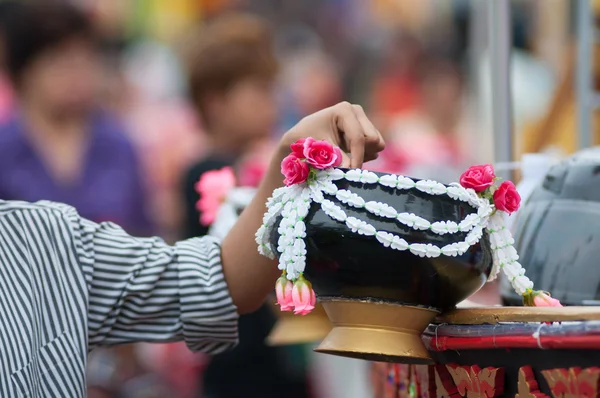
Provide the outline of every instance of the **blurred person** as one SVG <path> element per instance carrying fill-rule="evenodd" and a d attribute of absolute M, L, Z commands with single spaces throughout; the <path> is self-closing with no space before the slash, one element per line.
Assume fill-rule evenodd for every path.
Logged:
<path fill-rule="evenodd" d="M 197 40 L 190 42 L 188 57 L 190 95 L 201 119 L 208 143 L 207 155 L 190 169 L 184 179 L 187 213 L 187 237 L 206 235 L 211 224 L 200 222 L 202 215 L 196 206 L 199 198 L 195 187 L 199 179 L 207 172 L 233 165 L 239 179 L 244 178 L 243 173 L 249 166 L 246 160 L 251 159 L 264 162 L 268 158 L 270 140 L 276 126 L 277 114 L 274 93 L 274 86 L 278 68 L 272 47 L 272 38 L 269 27 L 260 19 L 245 14 L 230 14 L 217 19 L 197 33 Z M 285 357 L 290 353 L 287 349 L 266 346 L 265 341 L 276 320 L 269 306 L 265 304 L 253 314 L 242 316 L 239 321 L 240 345 L 227 354 L 212 358 L 203 376 L 203 396 L 210 398 L 230 398 L 243 396 L 270 397 L 280 397 L 284 390 L 289 397 L 308 397 L 307 375 L 303 366 L 294 366 L 303 357 L 293 360 Z"/>
<path fill-rule="evenodd" d="M 216 21 L 197 33 L 199 39 L 190 45 L 188 56 L 189 89 L 191 98 L 202 124 L 203 130 L 206 135 L 206 156 L 189 169 L 185 179 L 187 210 L 187 236 L 198 236 L 208 233 L 208 228 L 199 224 L 200 214 L 196 208 L 197 194 L 194 186 L 204 172 L 232 165 L 239 159 L 252 152 L 253 147 L 269 141 L 276 127 L 277 113 L 274 92 L 274 85 L 278 69 L 278 65 L 271 48 L 271 37 L 267 26 L 259 19 L 245 15 L 232 14 Z"/>
<path fill-rule="evenodd" d="M 0 177 L 0 198 L 33 201 L 44 199 L 64 202 L 75 206 L 83 216 L 98 222 L 111 221 L 118 222 L 137 234 L 145 235 L 152 232 L 145 210 L 145 193 L 141 183 L 139 166 L 135 152 L 118 121 L 100 109 L 96 95 L 98 89 L 100 56 L 97 49 L 97 41 L 90 21 L 76 8 L 61 3 L 31 2 L 13 11 L 6 27 L 7 70 L 16 93 L 16 110 L 8 121 L 0 127 L 0 165 L 3 171 Z"/>
<path fill-rule="evenodd" d="M 8 120 L 0 126 L 0 198 L 4 200 L 23 200 L 32 202 L 44 199 L 66 203 L 75 207 L 82 216 L 95 222 L 113 221 L 120 224 L 137 235 L 147 236 L 154 232 L 146 212 L 146 194 L 136 153 L 121 124 L 114 116 L 102 109 L 99 99 L 102 58 L 99 48 L 100 41 L 90 20 L 78 9 L 65 3 L 31 1 L 14 8 L 5 22 L 6 68 L 15 91 L 16 106 Z M 126 346 L 106 353 L 107 357 L 113 358 L 115 373 L 125 365 L 136 372 L 120 372 L 121 382 L 125 373 L 130 380 L 143 373 L 143 368 Z M 112 383 L 98 386 L 104 388 L 114 388 Z"/>

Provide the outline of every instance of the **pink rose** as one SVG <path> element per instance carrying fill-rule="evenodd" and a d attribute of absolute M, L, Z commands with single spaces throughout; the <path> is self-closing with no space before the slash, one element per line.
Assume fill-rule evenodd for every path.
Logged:
<path fill-rule="evenodd" d="M 222 169 L 205 172 L 198 181 L 195 186 L 196 191 L 200 194 L 200 198 L 196 205 L 197 210 L 201 213 L 200 221 L 203 225 L 207 226 L 212 224 L 220 207 L 230 190 L 235 187 L 236 183 L 235 179 L 235 175 L 231 167 L 226 167 Z"/>
<path fill-rule="evenodd" d="M 460 180 L 460 184 L 465 188 L 471 188 L 478 192 L 482 192 L 489 187 L 494 183 L 495 175 L 493 167 L 491 164 L 486 164 L 484 165 L 479 165 L 471 167 L 461 175 Z"/>
<path fill-rule="evenodd" d="M 283 274 L 276 282 L 276 292 L 277 302 L 280 307 L 281 311 L 293 311 L 294 307 L 292 296 L 293 285 L 291 281 Z"/>
<path fill-rule="evenodd" d="M 290 154 L 282 161 L 281 168 L 281 173 L 285 176 L 284 183 L 288 186 L 305 182 L 307 180 L 309 173 L 309 168 L 308 164 L 300 159 L 294 154 Z"/>
<path fill-rule="evenodd" d="M 316 296 L 314 291 L 310 283 L 302 276 L 294 283 L 292 291 L 292 296 L 293 304 L 295 308 L 294 313 L 298 315 L 305 315 L 311 312 L 314 308 L 316 304 Z"/>
<path fill-rule="evenodd" d="M 305 139 L 304 143 L 303 154 L 308 164 L 318 169 L 325 169 L 339 166 L 342 162 L 342 155 L 341 150 L 324 140 L 317 141 L 310 137 Z"/>
<path fill-rule="evenodd" d="M 297 156 L 299 158 L 304 158 L 304 144 L 306 140 L 306 138 L 302 138 L 293 143 L 290 147 L 291 149 L 293 154 Z"/>
<path fill-rule="evenodd" d="M 553 298 L 548 294 L 543 292 L 539 292 L 541 293 L 536 294 L 533 299 L 534 305 L 538 307 L 563 307 L 563 306 L 558 299 Z"/>
<path fill-rule="evenodd" d="M 520 207 L 521 198 L 519 194 L 516 189 L 515 185 L 510 181 L 504 181 L 493 194 L 493 198 L 494 204 L 498 210 L 504 211 L 510 214 L 515 211 Z"/>

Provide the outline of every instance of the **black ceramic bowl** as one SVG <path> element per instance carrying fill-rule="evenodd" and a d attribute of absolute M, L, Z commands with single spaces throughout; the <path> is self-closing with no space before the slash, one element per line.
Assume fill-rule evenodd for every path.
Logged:
<path fill-rule="evenodd" d="M 479 244 L 472 246 L 463 256 L 451 257 L 442 255 L 436 258 L 421 258 L 407 251 L 399 251 L 385 247 L 373 236 L 362 236 L 349 230 L 345 224 L 332 219 L 324 213 L 319 204 L 313 203 L 306 218 L 307 236 L 305 240 L 307 248 L 307 264 L 304 275 L 311 282 L 320 299 L 349 299 L 372 300 L 444 310 L 451 308 L 477 291 L 487 280 L 492 264 L 491 251 L 488 238 L 485 233 Z M 377 184 L 366 184 L 344 180 L 337 180 L 338 188 L 348 189 L 362 197 L 365 201 L 374 200 L 388 204 L 400 212 L 413 213 L 430 221 L 453 221 L 459 223 L 467 215 L 477 210 L 468 204 L 451 198 L 446 195 L 429 195 L 415 189 L 407 190 L 397 190 Z M 394 220 L 375 217 L 363 209 L 357 209 L 337 201 L 334 196 L 327 197 L 345 210 L 347 215 L 367 221 L 377 229 L 396 234 L 410 243 L 431 243 L 441 247 L 465 239 L 466 233 L 439 235 L 429 231 L 416 231 Z M 275 227 L 270 241 L 277 242 L 279 236 Z"/>

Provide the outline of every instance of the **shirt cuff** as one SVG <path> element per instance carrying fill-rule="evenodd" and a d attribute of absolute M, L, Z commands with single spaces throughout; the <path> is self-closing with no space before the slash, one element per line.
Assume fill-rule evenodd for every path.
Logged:
<path fill-rule="evenodd" d="M 201 237 L 178 242 L 175 247 L 177 251 L 179 276 L 178 281 L 179 287 L 182 329 L 184 339 L 190 350 L 214 354 L 229 350 L 238 343 L 238 314 L 224 277 L 221 259 L 221 248 L 217 240 L 211 237 Z"/>

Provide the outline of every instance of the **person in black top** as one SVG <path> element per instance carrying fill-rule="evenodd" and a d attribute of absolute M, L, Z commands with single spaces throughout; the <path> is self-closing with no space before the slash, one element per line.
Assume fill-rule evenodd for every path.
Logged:
<path fill-rule="evenodd" d="M 245 15 L 229 15 L 212 23 L 202 31 L 190 51 L 188 62 L 190 94 L 203 123 L 210 145 L 209 155 L 193 166 L 187 173 L 184 180 L 187 218 L 186 233 L 188 237 L 207 235 L 210 226 L 199 223 L 200 214 L 196 207 L 199 196 L 194 186 L 205 172 L 231 166 L 236 169 L 242 159 L 248 156 L 254 147 L 269 139 L 274 128 L 277 116 L 273 88 L 277 70 L 277 63 L 272 52 L 270 31 L 261 20 Z M 289 349 L 265 346 L 265 340 L 277 319 L 266 303 L 257 312 L 239 317 L 240 345 L 230 352 L 212 358 L 203 378 L 203 396 L 207 398 L 236 398 L 244 396 L 267 398 L 281 397 L 284 391 L 287 397 L 309 398 L 306 370 L 301 361 L 289 359 Z M 293 362 L 301 366 L 290 367 Z M 269 153 L 259 155 L 267 158 Z"/>

